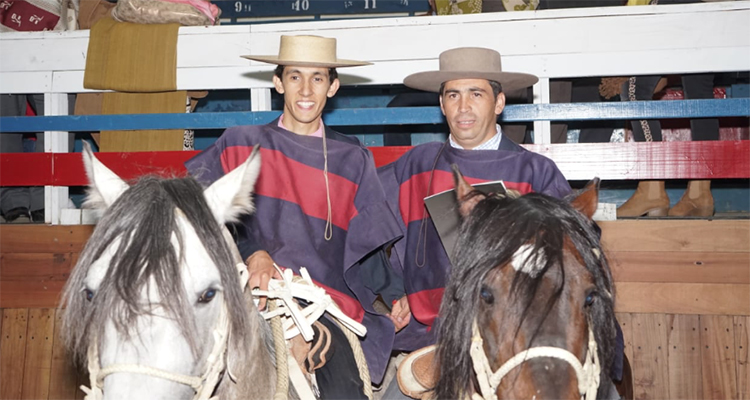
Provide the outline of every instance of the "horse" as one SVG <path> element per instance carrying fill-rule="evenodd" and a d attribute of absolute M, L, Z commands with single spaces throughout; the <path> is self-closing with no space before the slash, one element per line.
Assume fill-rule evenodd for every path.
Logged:
<path fill-rule="evenodd" d="M 612 385 L 608 374 L 613 363 L 616 335 L 616 323 L 614 311 L 614 286 L 610 269 L 601 247 L 597 230 L 591 219 L 597 207 L 599 182 L 596 178 L 568 202 L 541 194 L 531 193 L 521 196 L 509 194 L 487 194 L 474 190 L 454 167 L 459 211 L 463 218 L 455 251 L 455 263 L 441 303 L 436 348 L 437 374 L 433 397 L 440 399 L 482 398 L 486 400 L 508 398 L 547 399 L 610 398 Z"/>
<path fill-rule="evenodd" d="M 89 146 L 85 146 L 83 157 L 90 185 L 86 203 L 103 213 L 64 289 L 63 335 L 68 348 L 79 364 L 88 365 L 91 383 L 86 399 L 206 399 L 213 395 L 226 399 L 253 397 L 270 399 L 274 396 L 276 378 L 273 342 L 269 327 L 252 302 L 252 296 L 242 290 L 237 266 L 221 228 L 226 221 L 236 221 L 239 215 L 253 211 L 251 193 L 260 168 L 260 156 L 256 148 L 244 163 L 205 189 L 193 178 L 143 178 L 130 186 L 95 158 Z"/>

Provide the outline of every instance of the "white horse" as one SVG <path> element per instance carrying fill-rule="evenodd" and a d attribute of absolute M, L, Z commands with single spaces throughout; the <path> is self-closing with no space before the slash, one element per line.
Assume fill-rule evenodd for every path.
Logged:
<path fill-rule="evenodd" d="M 67 306 L 63 323 L 66 342 L 79 362 L 88 366 L 92 388 L 88 390 L 88 399 L 171 399 L 209 398 L 213 394 L 223 399 L 246 398 L 271 399 L 273 395 L 276 377 L 272 341 L 269 328 L 251 302 L 251 296 L 243 294 L 237 268 L 221 230 L 223 224 L 253 210 L 251 193 L 260 168 L 260 157 L 256 149 L 243 164 L 204 190 L 193 178 L 167 179 L 148 177 L 130 186 L 95 158 L 88 146 L 82 153 L 90 184 L 87 203 L 103 211 L 103 215 L 85 248 L 65 288 L 64 297 Z"/>

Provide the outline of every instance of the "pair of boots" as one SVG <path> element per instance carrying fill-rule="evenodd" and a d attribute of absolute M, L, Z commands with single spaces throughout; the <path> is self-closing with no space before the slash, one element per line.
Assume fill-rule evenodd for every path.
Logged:
<path fill-rule="evenodd" d="M 678 203 L 670 209 L 670 202 L 664 186 L 664 181 L 641 181 L 632 197 L 617 209 L 617 217 L 637 217 L 645 215 L 654 217 L 659 216 L 675 216 L 708 217 L 714 214 L 714 201 L 710 189 L 711 180 L 694 180 L 689 182 L 687 189 Z"/>

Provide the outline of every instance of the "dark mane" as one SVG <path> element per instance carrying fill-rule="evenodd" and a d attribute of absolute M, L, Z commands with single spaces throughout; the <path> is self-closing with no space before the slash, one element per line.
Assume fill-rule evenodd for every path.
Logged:
<path fill-rule="evenodd" d="M 150 312 L 140 299 L 141 290 L 153 278 L 162 300 L 161 305 L 174 317 L 195 354 L 199 345 L 194 339 L 196 327 L 191 307 L 184 295 L 180 265 L 185 253 L 177 255 L 171 242 L 172 234 L 176 235 L 180 248 L 184 249 L 184 239 L 177 228 L 175 209 L 179 209 L 193 227 L 219 271 L 231 322 L 231 334 L 242 335 L 248 330 L 248 321 L 235 267 L 229 248 L 204 197 L 201 185 L 194 178 L 164 179 L 147 176 L 128 189 L 106 210 L 85 247 L 64 291 L 63 297 L 67 307 L 63 322 L 65 341 L 79 362 L 85 360 L 90 341 L 101 335 L 106 320 L 111 318 L 120 334 L 128 335 L 138 316 Z M 91 266 L 116 239 L 121 239 L 107 272 L 90 304 L 84 297 L 84 282 Z"/>
<path fill-rule="evenodd" d="M 441 372 L 434 392 L 437 399 L 457 399 L 471 393 L 474 376 L 469 350 L 471 342 L 473 320 L 477 314 L 480 289 L 489 271 L 508 264 L 519 247 L 526 243 L 534 244 L 534 257 L 544 261 L 542 272 L 535 277 L 525 274 L 516 274 L 511 285 L 511 295 L 526 311 L 534 297 L 545 273 L 554 268 L 560 269 L 563 285 L 565 270 L 563 259 L 566 243 L 572 243 L 600 292 L 614 295 L 611 274 L 599 242 L 599 236 L 592 222 L 576 210 L 566 201 L 535 193 L 516 198 L 492 196 L 480 201 L 462 225 L 456 247 L 455 263 L 442 300 L 438 330 L 437 353 Z M 613 297 L 601 296 L 601 301 L 596 302 L 589 316 L 598 344 L 603 376 L 608 376 L 614 354 L 615 326 Z M 546 301 L 547 313 L 561 296 L 563 289 L 562 284 Z M 591 249 L 597 249 L 602 256 L 598 258 Z"/>

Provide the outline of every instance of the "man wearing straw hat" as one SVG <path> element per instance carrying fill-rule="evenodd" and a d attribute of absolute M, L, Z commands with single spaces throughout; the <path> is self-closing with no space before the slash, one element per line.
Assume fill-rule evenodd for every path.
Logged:
<path fill-rule="evenodd" d="M 442 143 L 436 142 L 416 146 L 398 160 L 381 168 L 379 175 L 394 213 L 399 214 L 404 237 L 396 243 L 391 253 L 392 266 L 402 268 L 408 301 L 413 317 L 407 326 L 396 335 L 395 350 L 411 351 L 432 344 L 434 340 L 432 326 L 437 316 L 451 264 L 433 223 L 424 210 L 424 198 L 453 188 L 451 164 L 456 164 L 471 183 L 502 180 L 507 188 L 524 194 L 532 191 L 562 198 L 570 192 L 570 186 L 553 161 L 541 155 L 525 150 L 503 135 L 497 120 L 505 105 L 504 91 L 528 87 L 539 81 L 535 75 L 502 71 L 500 54 L 495 50 L 480 48 L 458 48 L 443 52 L 439 57 L 440 70 L 416 73 L 405 78 L 403 84 L 412 88 L 439 93 L 441 110 L 445 116 L 450 132 L 448 140 Z"/>
<path fill-rule="evenodd" d="M 438 93 L 440 97 L 440 106 L 450 130 L 449 139 L 443 143 L 432 142 L 417 146 L 396 161 L 381 168 L 379 174 L 388 199 L 401 224 L 404 237 L 395 244 L 391 252 L 391 263 L 402 270 L 409 305 L 413 316 L 407 326 L 396 335 L 394 350 L 411 351 L 433 344 L 435 340 L 433 328 L 451 267 L 449 256 L 444 249 L 434 224 L 425 211 L 424 198 L 454 188 L 451 165 L 456 163 L 466 179 L 472 183 L 502 180 L 506 188 L 525 194 L 531 192 L 543 193 L 560 199 L 572 192 L 568 182 L 552 160 L 523 148 L 504 136 L 496 120 L 506 106 L 504 92 L 528 87 L 539 81 L 535 75 L 502 71 L 500 53 L 491 49 L 467 47 L 448 50 L 439 55 L 439 71 L 420 72 L 406 77 L 403 82 L 408 87 Z M 400 398 L 393 385 L 385 392 L 385 398 Z"/>
<path fill-rule="evenodd" d="M 369 332 L 361 341 L 373 382 L 380 382 L 389 356 L 395 332 L 392 320 L 375 312 L 372 305 L 378 294 L 389 304 L 403 297 L 403 282 L 393 274 L 383 249 L 401 236 L 398 222 L 388 206 L 378 179 L 371 153 L 354 138 L 336 132 L 324 125 L 321 117 L 327 98 L 334 96 L 339 87 L 336 68 L 360 66 L 370 63 L 336 58 L 336 39 L 314 36 L 281 36 L 279 56 L 243 56 L 250 59 L 278 65 L 273 78 L 274 87 L 284 98 L 283 114 L 268 125 L 232 127 L 226 130 L 216 143 L 186 163 L 188 170 L 202 182 L 211 183 L 244 161 L 254 146 L 259 144 L 263 162 L 261 172 L 255 187 L 255 214 L 242 221 L 238 234 L 238 247 L 248 266 L 250 287 L 266 289 L 271 276 L 279 277 L 272 264 L 298 272 L 304 266 L 348 316 L 364 324 Z M 324 320 L 333 335 L 333 356 L 315 374 L 322 398 L 362 398 L 363 390 L 351 350 L 336 343 L 347 343 L 338 327 Z"/>

